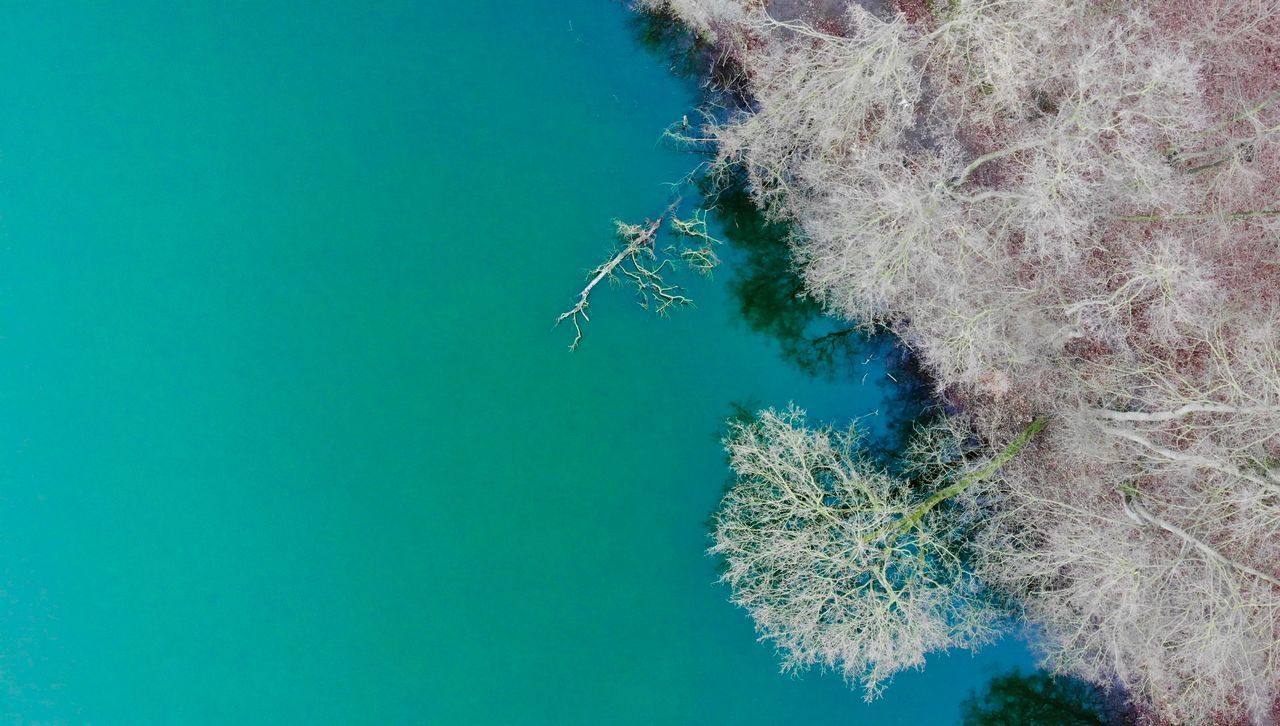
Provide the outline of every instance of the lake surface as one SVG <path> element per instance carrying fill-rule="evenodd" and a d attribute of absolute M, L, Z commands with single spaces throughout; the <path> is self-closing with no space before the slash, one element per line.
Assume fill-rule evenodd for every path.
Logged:
<path fill-rule="evenodd" d="M 1029 657 L 1017 643 L 932 660 L 927 672 L 904 674 L 870 707 L 833 675 L 785 676 L 716 580 L 704 526 L 728 478 L 716 435 L 736 402 L 781 406 L 791 400 L 832 422 L 900 406 L 879 360 L 833 382 L 808 376 L 782 354 L 778 342 L 742 323 L 732 260 L 713 280 L 689 285 L 699 307 L 662 321 L 639 310 L 624 290 L 600 290 L 582 350 L 568 354 L 569 331 L 550 328 L 611 244 L 611 217 L 638 221 L 664 208 L 670 189 L 698 160 L 660 145 L 659 133 L 696 103 L 695 92 L 638 43 L 623 6 L 610 1 L 427 3 L 8 3 L 0 34 L 0 546 L 0 711 L 10 722 L 179 723 L 602 723 L 817 724 L 952 723 L 967 692 Z"/>

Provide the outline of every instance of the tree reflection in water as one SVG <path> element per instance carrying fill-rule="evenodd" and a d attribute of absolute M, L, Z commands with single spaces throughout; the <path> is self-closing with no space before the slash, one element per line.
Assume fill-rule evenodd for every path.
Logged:
<path fill-rule="evenodd" d="M 1063 676 L 1054 676 L 1042 669 L 1026 675 L 1017 669 L 992 679 L 982 695 L 972 694 L 961 706 L 962 723 L 966 726 L 1119 726 L 1137 723 L 1135 716 L 1117 695 L 1085 681 Z"/>
<path fill-rule="evenodd" d="M 888 423 L 889 435 L 882 440 L 867 440 L 868 446 L 890 453 L 898 448 L 911 426 L 929 413 L 930 385 L 908 349 L 884 330 L 872 330 L 826 316 L 820 303 L 804 294 L 803 281 L 792 262 L 789 224 L 768 220 L 755 205 L 739 179 L 719 180 L 720 186 L 712 189 L 712 179 L 703 179 L 704 204 L 729 250 L 727 269 L 729 289 L 737 303 L 741 320 L 752 330 L 775 340 L 783 357 L 806 374 L 823 379 L 877 388 Z"/>

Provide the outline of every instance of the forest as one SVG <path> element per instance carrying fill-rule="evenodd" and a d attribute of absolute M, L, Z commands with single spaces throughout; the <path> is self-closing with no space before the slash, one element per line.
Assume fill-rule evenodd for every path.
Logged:
<path fill-rule="evenodd" d="M 797 409 L 766 410 L 731 425 L 725 441 L 736 480 L 714 518 L 712 553 L 724 559 L 724 580 L 789 669 L 835 669 L 873 700 L 901 669 L 920 667 L 930 652 L 981 646 L 1011 628 L 1027 632 L 1049 670 L 1126 699 L 1132 717 L 1146 723 L 1273 723 L 1280 715 L 1280 328 L 1280 4 L 1267 0 L 1224 3 L 1081 0 L 636 0 L 637 10 L 688 29 L 683 52 L 701 74 L 705 103 L 698 118 L 675 123 L 667 135 L 708 159 L 700 172 L 715 185 L 739 182 L 764 217 L 791 230 L 783 243 L 803 284 L 798 297 L 855 327 L 891 331 L 919 362 L 937 405 L 889 464 L 866 453 L 858 428 L 832 429 Z M 620 227 L 625 244 L 613 261 L 660 310 L 686 302 L 657 275 L 666 265 L 649 240 L 666 215 L 645 225 Z M 670 252 L 698 269 L 714 259 L 704 220 L 672 220 L 691 246 Z M 562 318 L 578 324 L 591 288 Z"/>

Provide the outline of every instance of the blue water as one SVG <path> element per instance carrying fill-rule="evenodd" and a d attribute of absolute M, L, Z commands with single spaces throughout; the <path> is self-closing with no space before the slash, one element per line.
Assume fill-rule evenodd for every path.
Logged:
<path fill-rule="evenodd" d="M 704 526 L 728 478 L 716 437 L 734 402 L 782 406 L 792 399 L 823 420 L 840 421 L 897 405 L 880 361 L 856 376 L 810 377 L 786 359 L 777 341 L 741 322 L 732 262 L 711 281 L 690 283 L 698 308 L 661 321 L 637 308 L 624 290 L 601 290 L 582 351 L 567 353 L 568 332 L 550 327 L 610 245 L 610 219 L 655 216 L 696 159 L 657 143 L 661 130 L 696 104 L 695 91 L 637 43 L 622 5 L 602 0 L 511 3 L 30 2 L 6 4 L 0 46 L 0 544 L 0 710 L 11 723 L 735 723 L 952 723 L 967 692 L 1029 657 L 1017 643 L 932 660 L 926 672 L 899 676 L 884 699 L 868 707 L 834 675 L 785 676 L 716 580 Z"/>

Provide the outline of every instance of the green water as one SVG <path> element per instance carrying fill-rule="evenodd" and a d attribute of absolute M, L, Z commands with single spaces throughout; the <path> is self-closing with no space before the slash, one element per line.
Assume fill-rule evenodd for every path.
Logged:
<path fill-rule="evenodd" d="M 644 315 L 621 290 L 599 294 L 583 350 L 567 354 L 568 333 L 549 328 L 609 244 L 610 218 L 654 216 L 696 159 L 659 146 L 659 130 L 688 110 L 695 96 L 636 42 L 622 5 L 606 1 L 427 3 L 7 3 L 0 29 L 0 634 L 0 711 L 13 723 L 952 723 L 968 690 L 1028 656 L 1015 644 L 934 660 L 927 671 L 899 676 L 884 700 L 867 707 L 833 675 L 787 678 L 715 581 L 704 528 L 727 477 L 715 433 L 736 400 L 781 406 L 791 399 L 834 421 L 892 405 L 882 367 L 868 364 L 869 380 L 811 380 L 739 320 L 729 270 L 691 288 L 700 308 L 664 322 Z"/>

